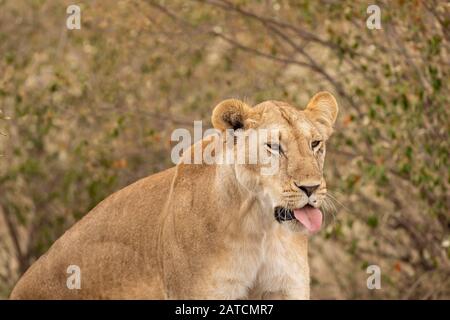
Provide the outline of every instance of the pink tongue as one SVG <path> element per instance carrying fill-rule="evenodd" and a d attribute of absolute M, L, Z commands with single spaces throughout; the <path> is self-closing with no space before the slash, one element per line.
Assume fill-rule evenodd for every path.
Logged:
<path fill-rule="evenodd" d="M 301 222 L 308 230 L 309 231 L 314 233 L 321 229 L 322 221 L 322 213 L 319 209 L 312 207 L 308 206 L 302 207 L 304 208 L 294 210 L 294 214 L 295 218 Z"/>

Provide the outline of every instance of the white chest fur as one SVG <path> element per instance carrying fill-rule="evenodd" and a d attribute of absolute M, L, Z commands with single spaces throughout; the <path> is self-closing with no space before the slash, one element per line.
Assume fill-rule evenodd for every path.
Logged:
<path fill-rule="evenodd" d="M 245 241 L 234 241 L 230 243 L 231 254 L 228 259 L 221 264 L 214 276 L 216 285 L 212 290 L 212 296 L 228 299 L 259 299 L 263 298 L 270 299 L 309 299 L 309 270 L 307 258 L 307 240 L 305 236 L 292 232 L 280 224 L 274 224 L 273 228 L 266 232 L 260 237 L 256 234 L 245 237 Z"/>

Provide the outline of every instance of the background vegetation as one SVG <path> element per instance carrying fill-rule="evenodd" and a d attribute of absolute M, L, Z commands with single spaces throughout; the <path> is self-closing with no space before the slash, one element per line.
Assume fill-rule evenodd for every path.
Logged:
<path fill-rule="evenodd" d="M 375 1 L 381 8 L 382 30 L 370 30 L 366 27 L 367 7 L 375 2 L 357 1 L 208 0 L 204 1 L 80 1 L 82 30 L 66 30 L 66 8 L 72 1 L 42 0 L 0 1 L 0 297 L 7 297 L 16 280 L 61 234 L 107 195 L 140 178 L 170 166 L 170 132 L 179 127 L 193 128 L 193 121 L 201 119 L 208 125 L 212 107 L 223 99 L 235 96 L 253 104 L 268 99 L 285 100 L 302 108 L 318 90 L 331 90 L 338 98 L 341 110 L 336 133 L 329 143 L 326 174 L 330 191 L 335 199 L 336 211 L 327 215 L 327 228 L 312 240 L 310 252 L 312 269 L 312 298 L 351 299 L 367 298 L 432 299 L 450 298 L 449 133 L 449 65 L 450 7 L 447 1 Z M 382 273 L 382 290 L 368 290 L 366 286 L 366 267 L 372 264 L 380 265 Z"/>

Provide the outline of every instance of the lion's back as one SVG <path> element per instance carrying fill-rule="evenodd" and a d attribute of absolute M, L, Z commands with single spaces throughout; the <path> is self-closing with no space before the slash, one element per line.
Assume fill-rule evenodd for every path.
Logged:
<path fill-rule="evenodd" d="M 169 169 L 142 179 L 114 193 L 100 203 L 56 241 L 48 251 L 33 264 L 21 278 L 11 294 L 11 299 L 66 299 L 89 298 L 93 299 L 126 297 L 133 298 L 163 298 L 162 285 L 158 276 L 157 253 L 158 230 L 162 211 L 170 191 L 170 185 L 176 169 Z M 79 275 L 81 289 L 74 288 L 69 289 L 67 282 Z"/>

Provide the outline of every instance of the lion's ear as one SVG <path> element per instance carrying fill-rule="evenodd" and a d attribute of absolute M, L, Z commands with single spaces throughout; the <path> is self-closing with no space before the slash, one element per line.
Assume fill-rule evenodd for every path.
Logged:
<path fill-rule="evenodd" d="M 248 105 L 241 101 L 236 99 L 228 99 L 219 103 L 214 109 L 212 115 L 212 123 L 215 128 L 222 131 L 229 129 L 237 130 L 245 127 L 245 122 L 249 115 L 251 109 Z"/>
<path fill-rule="evenodd" d="M 338 112 L 338 105 L 336 100 L 332 94 L 328 92 L 324 91 L 315 94 L 306 107 L 305 112 L 310 115 L 312 119 L 325 126 L 331 130 L 336 120 Z"/>

